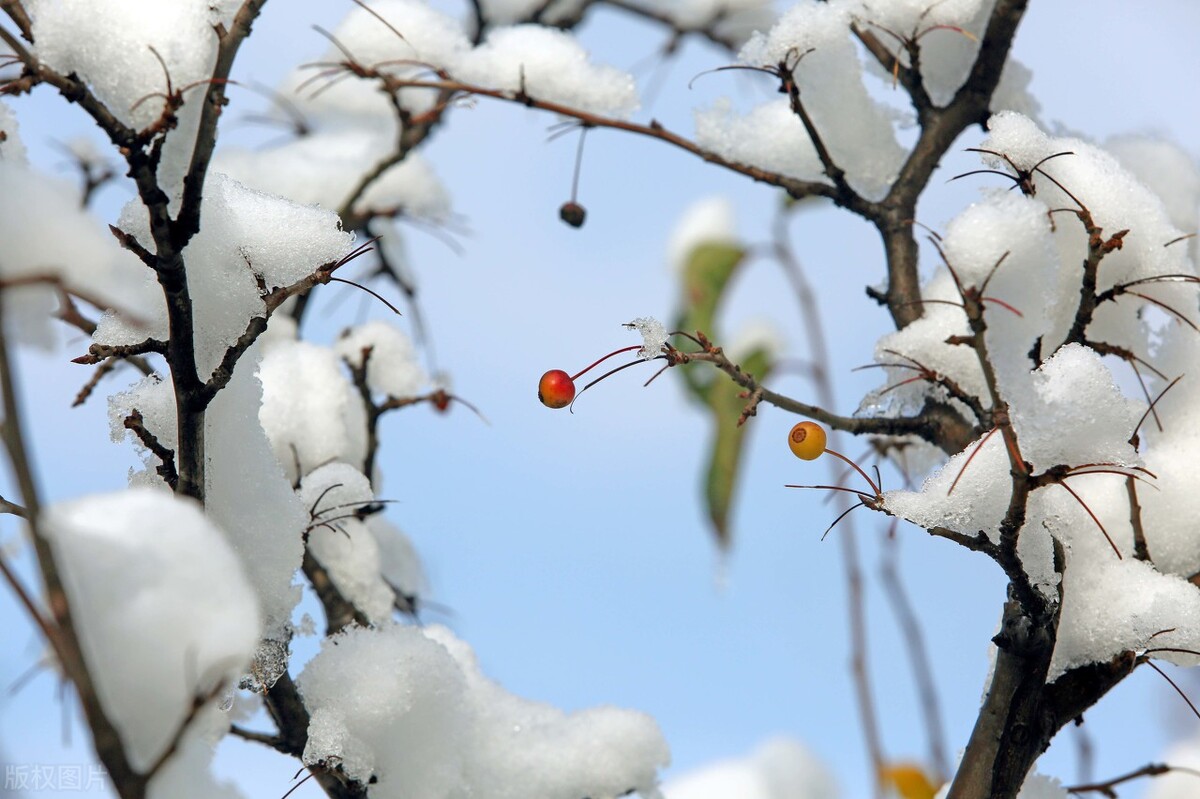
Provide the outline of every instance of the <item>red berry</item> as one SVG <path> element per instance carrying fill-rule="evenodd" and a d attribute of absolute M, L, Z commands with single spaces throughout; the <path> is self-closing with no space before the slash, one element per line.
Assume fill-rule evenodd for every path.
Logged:
<path fill-rule="evenodd" d="M 555 369 L 546 372 L 539 381 L 538 398 L 547 407 L 557 409 L 569 406 L 575 395 L 576 390 L 572 378 L 563 370 Z"/>

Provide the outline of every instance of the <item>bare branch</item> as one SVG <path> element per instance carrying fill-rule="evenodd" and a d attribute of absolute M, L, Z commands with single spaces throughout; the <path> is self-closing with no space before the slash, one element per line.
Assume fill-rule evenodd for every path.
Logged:
<path fill-rule="evenodd" d="M 178 474 L 176 468 L 174 451 L 162 445 L 154 435 L 145 427 L 144 418 L 140 411 L 135 409 L 123 420 L 123 426 L 132 432 L 151 453 L 160 460 L 160 464 L 156 468 L 157 473 L 173 491 L 178 485 Z"/>
<path fill-rule="evenodd" d="M 684 150 L 706 161 L 747 176 L 754 180 L 782 188 L 797 199 L 812 196 L 825 196 L 842 206 L 846 201 L 833 186 L 823 182 L 798 180 L 764 169 L 731 161 L 698 145 L 684 137 L 669 131 L 655 120 L 646 125 L 592 113 L 558 103 L 539 99 L 522 92 L 512 92 L 488 88 L 455 80 L 444 74 L 438 80 L 411 78 L 399 78 L 391 74 L 357 65 L 354 72 L 363 72 L 365 77 L 376 79 L 393 92 L 403 88 L 426 88 L 485 97 L 538 109 L 579 120 L 591 127 L 619 130 L 659 140 Z"/>
<path fill-rule="evenodd" d="M 895 613 L 909 657 L 913 676 L 916 683 L 928 741 L 930 762 L 943 781 L 951 773 L 941 718 L 941 709 L 931 662 L 927 650 L 922 627 L 905 590 L 897 569 L 898 551 L 897 538 L 889 536 L 889 546 L 881 560 L 881 579 Z"/>
<path fill-rule="evenodd" d="M 0 0 L 0 10 L 4 11 L 13 21 L 17 26 L 23 38 L 27 41 L 33 43 L 32 28 L 31 21 L 21 1 L 22 0 Z"/>
<path fill-rule="evenodd" d="M 1078 794 L 1093 792 L 1115 799 L 1118 795 L 1115 790 L 1117 786 L 1127 782 L 1145 777 L 1154 777 L 1173 772 L 1189 774 L 1200 778 L 1200 771 L 1182 766 L 1173 766 L 1161 763 L 1157 764 L 1152 763 L 1142 767 L 1106 781 L 1081 784 L 1065 787 L 1069 793 Z"/>
<path fill-rule="evenodd" d="M 9 354 L 2 309 L 0 301 L 0 398 L 3 402 L 4 416 L 0 424 L 0 435 L 22 496 L 27 524 L 32 539 L 53 625 L 39 613 L 32 616 L 53 648 L 66 676 L 75 686 L 92 734 L 97 754 L 117 786 L 131 786 L 132 796 L 142 796 L 146 783 L 132 767 L 118 732 L 101 703 L 84 658 L 52 547 L 40 528 L 41 500 L 25 438 L 16 382 Z M 18 584 L 9 578 L 9 583 L 16 589 Z"/>

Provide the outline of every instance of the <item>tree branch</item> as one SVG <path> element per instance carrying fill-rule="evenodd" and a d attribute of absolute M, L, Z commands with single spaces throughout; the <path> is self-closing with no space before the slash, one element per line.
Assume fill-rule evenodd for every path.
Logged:
<path fill-rule="evenodd" d="M 40 526 L 41 500 L 23 430 L 15 377 L 9 355 L 2 301 L 0 303 L 0 398 L 3 402 L 4 416 L 0 424 L 0 434 L 19 487 L 26 512 L 25 517 L 33 543 L 53 626 L 39 613 L 33 617 L 53 648 L 65 675 L 75 686 L 92 735 L 97 754 L 123 799 L 142 799 L 147 781 L 133 769 L 116 728 L 104 709 L 85 661 L 64 587 L 50 542 L 44 536 Z"/>
<path fill-rule="evenodd" d="M 0 0 L 0 10 L 3 10 L 13 21 L 17 26 L 23 38 L 30 43 L 33 43 L 32 28 L 30 19 L 20 0 Z"/>
<path fill-rule="evenodd" d="M 917 203 L 938 164 L 960 134 L 972 125 L 986 123 L 992 98 L 1028 0 L 998 0 L 987 25 L 978 54 L 967 79 L 948 105 L 942 108 L 917 109 L 920 132 L 917 141 L 880 206 L 882 212 L 872 220 L 883 240 L 888 267 L 887 304 L 898 329 L 921 316 L 919 275 L 917 266 L 918 250 L 912 229 Z"/>
<path fill-rule="evenodd" d="M 911 668 L 916 684 L 928 740 L 930 763 L 940 778 L 945 780 L 950 770 L 944 731 L 941 720 L 941 709 L 932 667 L 920 622 L 907 595 L 897 569 L 898 549 L 896 537 L 889 537 L 889 552 L 882 557 L 881 580 L 889 597 L 909 655 Z"/>
<path fill-rule="evenodd" d="M 143 415 L 137 409 L 133 409 L 129 415 L 123 420 L 123 426 L 132 432 L 151 453 L 160 460 L 160 464 L 155 470 L 168 486 L 173 490 L 177 487 L 178 479 L 175 463 L 175 455 L 174 451 L 162 445 L 154 435 L 145 427 Z"/>
<path fill-rule="evenodd" d="M 289 674 L 285 672 L 266 693 L 264 697 L 266 709 L 279 730 L 278 745 L 272 744 L 277 750 L 298 758 L 302 758 L 307 741 L 307 733 L 310 721 L 309 713 L 295 684 Z M 366 788 L 358 783 L 344 779 L 331 770 L 313 766 L 308 768 L 330 799 L 367 799 Z"/>
<path fill-rule="evenodd" d="M 974 439 L 973 429 L 967 426 L 959 416 L 946 406 L 928 402 L 918 415 L 910 417 L 866 417 L 840 416 L 818 406 L 802 402 L 770 390 L 760 385 L 754 376 L 744 371 L 729 359 L 720 348 L 709 344 L 705 350 L 698 352 L 685 352 L 673 349 L 671 356 L 677 365 L 700 361 L 712 363 L 750 394 L 783 410 L 802 415 L 841 431 L 857 435 L 865 434 L 899 436 L 917 436 L 938 446 L 949 453 L 958 452 Z M 701 332 L 699 339 L 703 343 L 708 341 Z"/>
<path fill-rule="evenodd" d="M 226 87 L 233 63 L 242 44 L 250 34 L 252 26 L 267 0 L 244 0 L 227 31 L 218 26 L 217 31 L 219 42 L 212 78 L 207 84 L 198 130 L 188 170 L 184 179 L 183 192 L 172 244 L 180 251 L 199 230 L 203 190 L 210 162 L 216 145 L 218 120 L 226 103 Z"/>
<path fill-rule="evenodd" d="M 441 80 L 405 79 L 359 65 L 347 65 L 343 67 L 361 76 L 379 80 L 391 91 L 407 88 L 429 88 L 486 97 L 542 110 L 577 120 L 590 127 L 619 130 L 659 140 L 690 153 L 706 161 L 744 175 L 756 181 L 783 188 L 788 194 L 797 199 L 813 196 L 825 197 L 840 205 L 845 202 L 834 186 L 820 181 L 800 180 L 767 170 L 729 160 L 696 144 L 689 139 L 669 131 L 655 120 L 646 125 L 592 113 L 551 101 L 537 99 L 525 93 L 497 90 L 458 81 L 441 72 Z"/>

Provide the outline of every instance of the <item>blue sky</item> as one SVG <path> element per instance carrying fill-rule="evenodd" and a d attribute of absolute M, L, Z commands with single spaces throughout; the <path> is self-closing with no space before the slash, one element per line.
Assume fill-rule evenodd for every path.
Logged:
<path fill-rule="evenodd" d="M 425 560 L 435 600 L 453 611 L 428 617 L 450 625 L 477 650 L 485 671 L 515 693 L 570 709 L 609 703 L 646 710 L 659 721 L 674 752 L 674 771 L 745 752 L 770 734 L 789 734 L 809 744 L 837 775 L 847 796 L 865 796 L 870 778 L 849 677 L 845 594 L 838 544 L 817 541 L 834 513 L 815 496 L 782 488 L 824 473 L 791 457 L 783 443 L 793 418 L 765 407 L 753 422 L 728 558 L 718 558 L 697 497 L 708 429 L 670 374 L 643 390 L 638 374 L 626 372 L 589 392 L 572 413 L 548 411 L 535 401 L 537 378 L 549 367 L 573 371 L 634 338 L 619 325 L 637 316 L 672 317 L 677 289 L 665 264 L 665 241 L 678 215 L 695 199 L 717 193 L 733 198 L 746 240 L 763 241 L 776 197 L 768 190 L 655 143 L 600 130 L 589 137 L 580 194 L 590 218 L 578 232 L 557 221 L 557 207 L 569 197 L 574 138 L 545 143 L 550 118 L 523 109 L 484 102 L 455 112 L 427 150 L 472 231 L 460 257 L 418 228 L 407 236 L 440 366 L 452 375 L 454 391 L 486 413 L 488 426 L 461 407 L 443 417 L 419 406 L 384 421 L 381 494 L 396 501 L 388 515 L 409 533 Z M 1031 68 L 1045 119 L 1099 138 L 1127 132 L 1165 134 L 1198 155 L 1193 81 L 1200 65 L 1194 42 L 1200 7 L 1182 1 L 1138 9 L 1114 0 L 1087 5 L 1035 2 L 1017 36 L 1016 56 Z M 993 564 L 908 526 L 899 530 L 898 565 L 924 625 L 952 751 L 967 739 L 985 677 L 987 643 L 997 619 L 1004 585 Z M 792 243 L 821 293 L 841 411 L 851 411 L 878 375 L 858 372 L 888 320 L 862 293 L 883 276 L 875 232 L 843 212 L 815 208 L 796 217 Z M 111 445 L 102 401 L 72 412 L 66 406 L 88 374 L 65 360 L 86 346 L 69 338 L 63 354 L 22 356 L 28 413 L 46 495 L 58 499 L 121 486 L 134 460 L 126 446 Z M 887 753 L 896 758 L 922 758 L 926 748 L 903 644 L 878 580 L 884 528 L 864 514 L 856 528 L 868 584 L 871 671 Z M 1138 672 L 1086 716 L 1100 776 L 1143 766 L 1189 724 L 1177 699 L 1153 674 Z M 0 695 L 0 763 L 89 762 L 82 731 L 63 745 L 56 680 L 46 671 L 15 693 Z M 269 3 L 237 73 L 273 85 L 292 63 L 319 55 L 325 44 L 308 25 L 334 26 L 349 2 Z M 697 44 L 668 69 L 648 115 L 690 133 L 690 109 L 726 93 L 766 97 L 756 82 L 722 74 L 686 87 L 693 74 L 723 62 L 721 55 Z M 723 328 L 765 316 L 780 324 L 794 353 L 804 354 L 801 327 L 778 267 L 756 260 L 739 280 Z M 47 169 L 63 170 L 62 158 L 46 144 L 83 125 L 83 115 L 44 93 L 16 104 L 26 141 Z M 282 796 L 298 764 L 261 749 L 225 746 L 217 765 L 257 799 Z M 655 29 L 606 12 L 582 33 L 597 59 L 629 69 L 662 40 Z M 0 626 L 8 631 L 0 661 L 0 689 L 13 682 L 39 658 L 40 648 L 9 595 L 0 592 Z M 939 227 L 976 195 L 979 184 L 936 177 L 919 211 L 923 222 Z M 353 295 L 316 315 L 310 334 L 317 342 L 380 308 Z M 1045 761 L 1045 770 L 1071 781 L 1076 773 L 1072 732 L 1066 730 Z M 260 101 L 242 92 L 229 111 L 229 139 L 262 137 L 237 118 Z M 944 165 L 946 178 L 977 163 L 958 153 Z M 799 377 L 785 377 L 779 388 L 803 397 L 811 391 Z M 100 199 L 110 210 L 128 195 L 116 187 Z M 972 131 L 960 145 L 976 146 L 982 135 Z"/>

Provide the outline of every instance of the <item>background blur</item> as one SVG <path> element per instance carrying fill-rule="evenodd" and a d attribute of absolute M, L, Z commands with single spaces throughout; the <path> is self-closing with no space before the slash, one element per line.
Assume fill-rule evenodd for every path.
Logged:
<path fill-rule="evenodd" d="M 716 194 L 731 198 L 746 242 L 767 242 L 777 194 L 656 142 L 601 130 L 589 135 L 578 200 L 589 209 L 585 228 L 572 230 L 557 220 L 557 208 L 569 198 L 576 137 L 546 142 L 550 116 L 484 100 L 456 111 L 423 152 L 435 164 L 470 232 L 459 255 L 422 227 L 407 227 L 407 242 L 439 368 L 449 374 L 453 391 L 481 408 L 489 425 L 458 404 L 444 417 L 423 406 L 392 414 L 384 423 L 381 468 L 388 515 L 412 537 L 429 573 L 429 598 L 448 610 L 427 612 L 426 621 L 447 624 L 474 647 L 486 673 L 515 693 L 569 709 L 611 703 L 648 711 L 662 727 L 675 755 L 668 778 L 717 758 L 742 755 L 775 733 L 800 738 L 835 772 L 846 797 L 867 796 L 871 778 L 849 674 L 845 587 L 836 530 L 823 544 L 817 539 L 836 513 L 814 493 L 784 490 L 783 483 L 823 481 L 825 468 L 796 461 L 783 443 L 794 418 L 764 405 L 751 427 L 728 558 L 719 557 L 698 500 L 709 429 L 671 374 L 642 389 L 653 367 L 625 372 L 590 391 L 572 413 L 548 411 L 535 400 L 537 378 L 550 367 L 575 371 L 608 351 L 638 340 L 619 325 L 637 316 L 673 317 L 678 289 L 664 258 L 666 241 L 677 218 L 692 201 Z M 1085 4 L 1034 1 L 1017 36 L 1015 56 L 1034 71 L 1032 89 L 1049 124 L 1100 140 L 1123 133 L 1161 133 L 1197 156 L 1200 5 L 1184 0 L 1139 4 L 1108 0 Z M 987 669 L 987 647 L 1004 596 L 1000 572 L 989 561 L 904 525 L 895 548 L 882 546 L 887 527 L 860 511 L 857 531 L 867 583 L 871 673 L 887 755 L 893 759 L 923 759 L 927 748 L 904 642 L 877 575 L 885 558 L 895 560 L 924 627 L 952 755 L 970 734 Z M 835 208 L 812 207 L 794 218 L 792 243 L 821 295 L 840 412 L 851 412 L 880 374 L 850 370 L 870 361 L 874 342 L 890 323 L 862 289 L 883 279 L 882 258 L 875 231 Z M 68 363 L 87 343 L 67 331 L 59 353 L 21 353 L 27 415 L 45 492 L 52 500 L 119 488 L 136 461 L 128 445 L 111 445 L 103 397 L 73 411 L 67 406 L 91 371 Z M 692 109 L 727 94 L 747 103 L 770 98 L 768 80 L 730 72 L 687 83 L 699 71 L 729 62 L 726 55 L 693 41 L 667 63 L 652 57 L 666 41 L 661 28 L 601 9 L 580 31 L 595 60 L 635 71 L 641 86 L 656 85 L 637 116 L 690 135 Z M 51 669 L 35 670 L 43 648 L 8 592 L 0 590 L 0 764 L 90 764 L 90 745 Z M 1114 776 L 1159 758 L 1166 743 L 1196 727 L 1184 704 L 1155 674 L 1140 670 L 1085 717 L 1098 777 Z M 266 8 L 235 69 L 235 77 L 274 86 L 291 65 L 319 57 L 327 44 L 310 26 L 332 29 L 352 5 L 346 0 L 276 1 Z M 771 320 L 794 356 L 807 356 L 794 301 L 778 267 L 762 258 L 741 273 L 722 322 L 728 338 L 749 321 Z M 102 144 L 82 113 L 45 89 L 13 103 L 33 159 L 49 172 L 70 176 L 70 163 L 53 142 L 84 134 Z M 258 747 L 227 741 L 215 766 L 255 799 L 282 797 L 300 764 Z M 940 228 L 990 182 L 984 178 L 944 182 L 979 161 L 957 152 L 931 184 L 920 210 L 921 222 Z M 327 289 L 307 334 L 327 343 L 342 326 L 388 312 L 350 288 Z M 243 121 L 265 101 L 233 88 L 222 141 L 254 144 L 279 134 Z M 1078 734 L 1066 729 L 1039 767 L 1069 783 L 1078 779 Z M 100 194 L 98 209 L 110 221 L 133 192 L 117 184 Z M 781 375 L 776 387 L 803 399 L 814 395 L 803 377 Z M 13 539 L 14 518 L 0 516 L 0 542 Z M 296 641 L 297 665 L 314 650 L 310 639 Z M 984 134 L 970 130 L 959 145 L 976 146 Z M 125 387 L 125 373 L 103 384 L 110 391 Z M 1200 682 L 1174 671 L 1195 692 Z M 309 785 L 292 796 L 321 795 Z M 16 495 L 6 476 L 0 494 Z"/>

